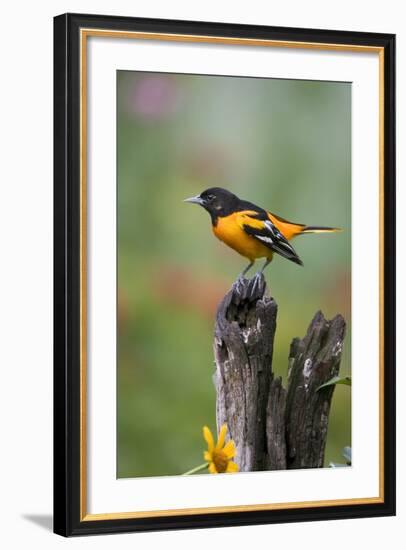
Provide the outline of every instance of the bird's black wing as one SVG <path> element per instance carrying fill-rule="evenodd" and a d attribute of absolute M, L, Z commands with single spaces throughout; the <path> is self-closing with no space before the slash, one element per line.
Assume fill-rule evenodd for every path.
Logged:
<path fill-rule="evenodd" d="M 258 213 L 247 216 L 243 228 L 246 233 L 252 236 L 273 251 L 299 265 L 303 265 L 303 263 L 291 245 L 269 218 L 266 212 L 258 208 Z M 250 223 L 250 219 L 252 219 L 252 223 Z"/>

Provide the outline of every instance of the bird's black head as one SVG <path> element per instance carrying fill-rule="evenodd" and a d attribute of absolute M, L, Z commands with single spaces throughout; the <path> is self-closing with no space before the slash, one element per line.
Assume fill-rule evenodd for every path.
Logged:
<path fill-rule="evenodd" d="M 199 204 L 208 211 L 211 217 L 213 224 L 215 224 L 218 217 L 224 217 L 239 209 L 239 205 L 240 201 L 238 197 L 232 193 L 222 188 L 214 187 L 203 191 L 200 195 L 186 199 L 185 202 L 189 202 Z"/>

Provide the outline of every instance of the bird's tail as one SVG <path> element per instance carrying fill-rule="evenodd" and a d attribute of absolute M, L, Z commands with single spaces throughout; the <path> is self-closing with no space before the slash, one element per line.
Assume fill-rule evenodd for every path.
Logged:
<path fill-rule="evenodd" d="M 305 226 L 300 232 L 300 234 L 319 233 L 327 233 L 340 232 L 343 230 L 340 228 L 335 228 L 320 226 Z"/>

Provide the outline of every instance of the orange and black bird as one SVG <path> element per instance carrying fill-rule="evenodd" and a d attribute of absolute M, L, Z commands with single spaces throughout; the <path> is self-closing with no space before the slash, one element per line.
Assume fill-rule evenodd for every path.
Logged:
<path fill-rule="evenodd" d="M 303 263 L 289 241 L 294 237 L 298 235 L 313 233 L 328 233 L 341 231 L 342 229 L 318 226 L 310 226 L 289 221 L 247 201 L 239 199 L 236 195 L 222 188 L 214 187 L 203 191 L 200 195 L 186 199 L 184 201 L 201 205 L 210 214 L 214 235 L 230 247 L 249 260 L 249 264 L 243 271 L 239 277 L 243 277 L 253 265 L 256 259 L 265 258 L 265 262 L 259 273 L 262 273 L 272 260 L 274 252 L 291 261 L 302 266 Z"/>

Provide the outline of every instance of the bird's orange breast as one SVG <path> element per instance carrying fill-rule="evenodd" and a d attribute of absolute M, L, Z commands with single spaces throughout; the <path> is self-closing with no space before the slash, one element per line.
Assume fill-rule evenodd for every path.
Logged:
<path fill-rule="evenodd" d="M 213 232 L 217 238 L 226 244 L 240 254 L 252 261 L 258 258 L 264 257 L 271 259 L 273 255 L 272 251 L 258 240 L 246 233 L 243 228 L 244 223 L 249 223 L 252 225 L 257 222 L 243 212 L 236 212 L 228 216 L 218 218 L 216 225 L 213 226 Z M 251 211 L 251 215 L 256 213 Z M 258 224 L 263 223 L 258 220 Z"/>

